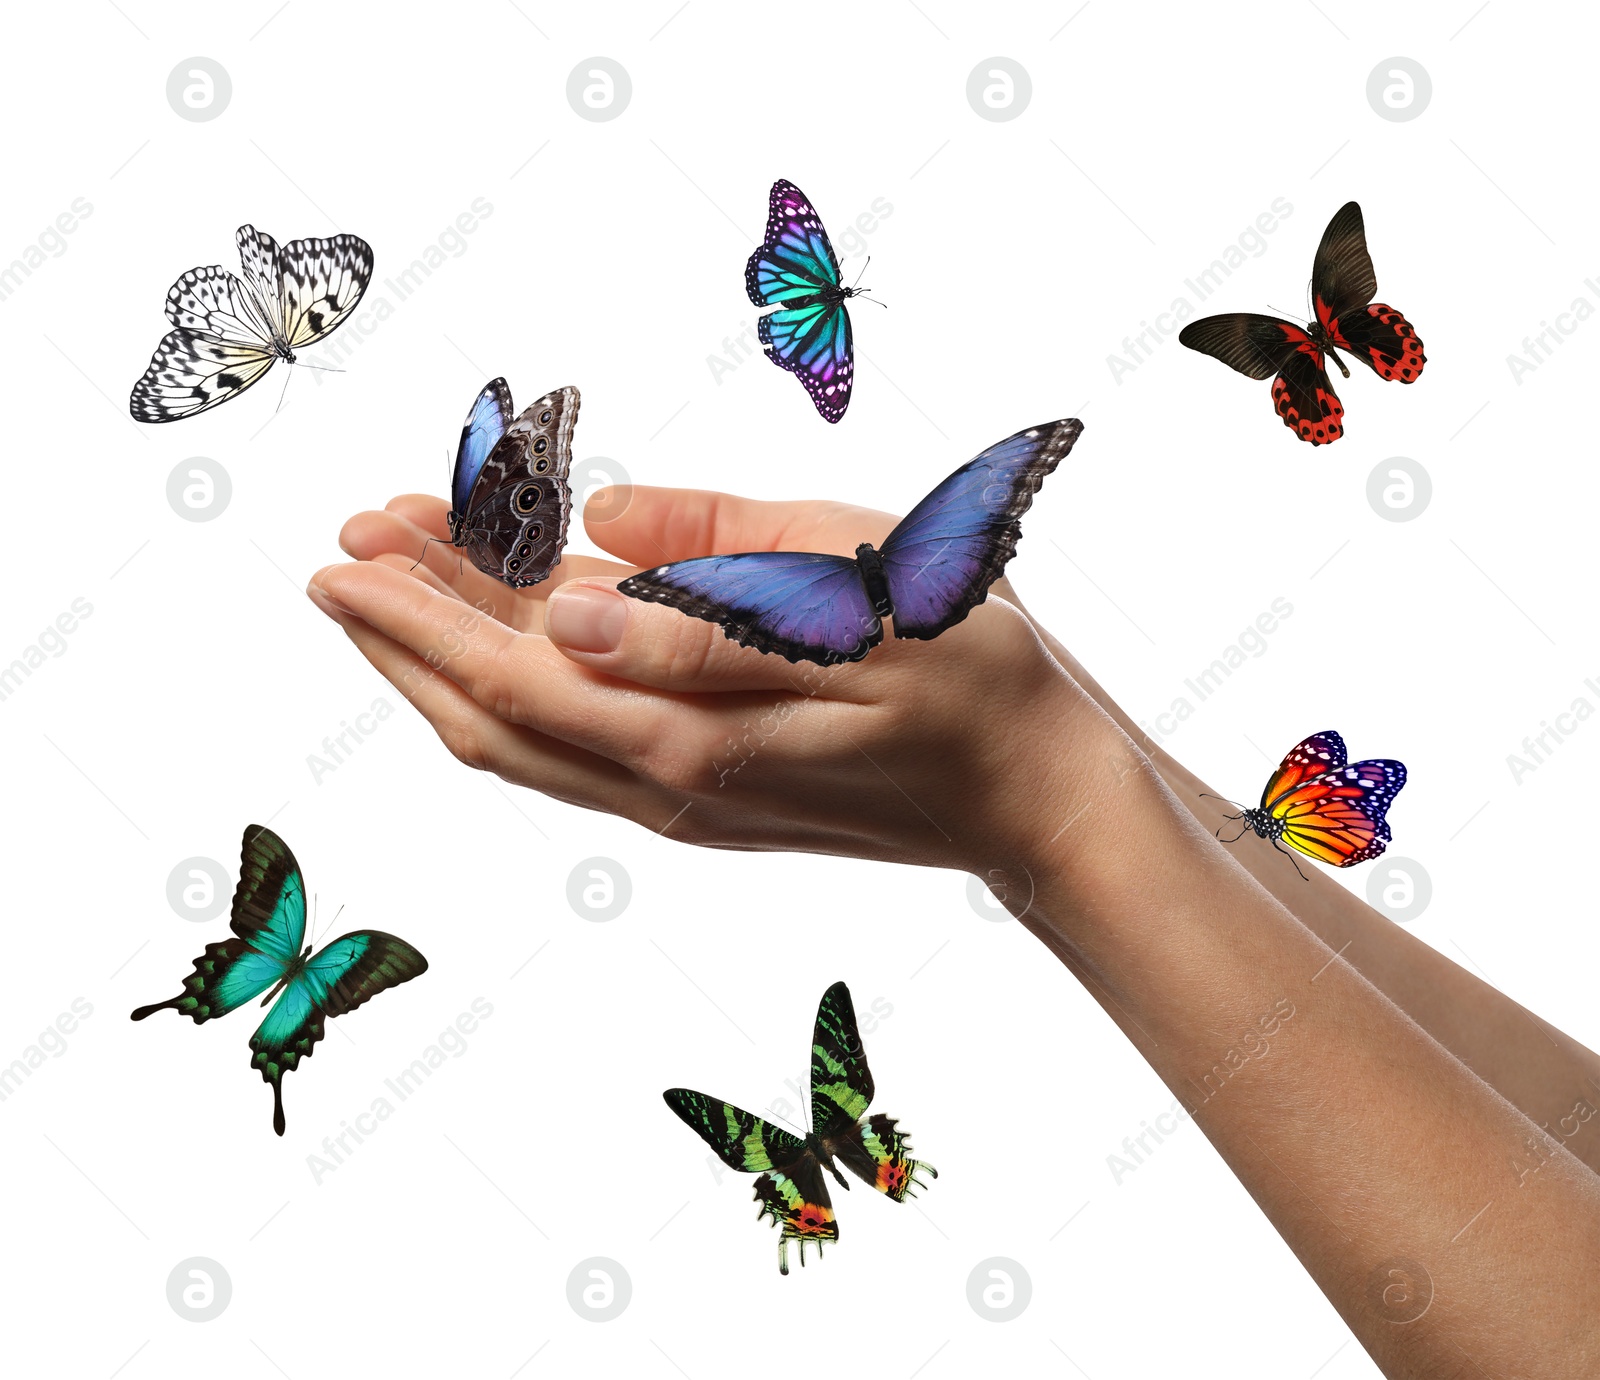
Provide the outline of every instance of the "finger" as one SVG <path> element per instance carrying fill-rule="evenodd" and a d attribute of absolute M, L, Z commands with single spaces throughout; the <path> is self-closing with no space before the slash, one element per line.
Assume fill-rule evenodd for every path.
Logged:
<path fill-rule="evenodd" d="M 612 580 L 576 580 L 561 587 L 546 601 L 545 630 L 551 644 L 580 665 L 633 684 L 671 692 L 705 693 L 759 690 L 786 690 L 811 697 L 827 685 L 829 697 L 856 699 L 869 683 L 866 666 L 822 667 L 808 662 L 792 663 L 779 655 L 762 653 L 728 639 L 721 626 L 667 607 L 622 595 Z"/>
<path fill-rule="evenodd" d="M 405 494 L 396 496 L 386 505 L 386 509 L 424 529 L 430 535 L 442 538 L 448 538 L 448 516 L 450 504 L 437 496 L 429 494 Z"/>
<path fill-rule="evenodd" d="M 543 630 L 542 602 L 551 588 L 578 576 L 625 575 L 634 568 L 600 558 L 565 554 L 545 582 L 516 591 L 478 569 L 461 550 L 433 535 L 431 529 L 396 511 L 394 503 L 387 510 L 362 512 L 347 521 L 340 534 L 340 548 L 358 560 L 377 561 L 396 569 L 428 571 L 437 577 L 433 587 L 449 592 L 522 631 Z"/>
<path fill-rule="evenodd" d="M 710 554 L 776 550 L 799 550 L 848 555 L 863 541 L 881 542 L 897 521 L 892 516 L 846 504 L 810 501 L 757 501 L 717 492 L 632 485 L 598 490 L 585 506 L 585 527 L 591 541 L 639 569 Z"/>
<path fill-rule="evenodd" d="M 323 610 L 360 619 L 408 650 L 428 668 L 450 678 L 489 713 L 638 769 L 659 754 L 659 744 L 669 736 L 663 720 L 678 708 L 672 701 L 637 688 L 597 686 L 595 675 L 562 655 L 542 634 L 518 632 L 474 605 L 468 605 L 382 563 L 360 562 L 326 568 L 314 575 L 308 592 Z"/>
<path fill-rule="evenodd" d="M 449 677 L 438 672 L 411 651 L 364 621 L 318 601 L 320 606 L 337 622 L 360 652 L 429 723 L 451 754 L 472 768 L 487 771 L 569 803 L 621 814 L 653 825 L 668 803 L 660 790 L 613 760 L 494 716 Z"/>

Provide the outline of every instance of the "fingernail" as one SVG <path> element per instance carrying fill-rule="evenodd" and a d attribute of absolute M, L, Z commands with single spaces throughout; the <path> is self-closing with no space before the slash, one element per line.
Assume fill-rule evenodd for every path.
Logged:
<path fill-rule="evenodd" d="M 609 653 L 615 651 L 623 638 L 627 621 L 627 610 L 623 596 L 611 590 L 593 586 L 569 586 L 552 594 L 547 605 L 547 630 L 551 639 L 574 651 L 588 653 Z"/>
<path fill-rule="evenodd" d="M 308 597 L 326 614 L 333 617 L 343 616 L 358 617 L 353 612 L 328 593 L 322 585 L 314 582 L 307 586 Z"/>

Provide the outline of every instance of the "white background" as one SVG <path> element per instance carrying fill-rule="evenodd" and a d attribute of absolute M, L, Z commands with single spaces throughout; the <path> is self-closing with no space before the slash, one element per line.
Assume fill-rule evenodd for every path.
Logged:
<path fill-rule="evenodd" d="M 1594 324 L 1517 383 L 1506 357 L 1591 287 L 1593 14 L 1579 6 L 1213 6 L 875 4 L 827 9 L 675 3 L 231 7 L 122 0 L 11 13 L 2 263 L 82 196 L 94 209 L 1 306 L 15 579 L 0 616 L 0 665 L 20 656 L 80 597 L 94 610 L 0 707 L 8 785 L 8 959 L 0 973 L 0 1064 L 82 997 L 94 1012 L 1 1106 L 8 1356 L 70 1376 L 411 1374 L 716 1376 L 823 1357 L 884 1376 L 1258 1374 L 1343 1380 L 1376 1372 L 1192 1124 L 1116 1183 L 1106 1158 L 1172 1099 L 1082 990 L 1020 927 L 976 915 L 961 875 L 813 858 L 702 853 L 465 772 L 300 592 L 350 514 L 404 491 L 443 491 L 446 455 L 484 378 L 504 372 L 520 402 L 569 381 L 584 391 L 575 449 L 645 481 L 906 507 L 977 449 L 1029 423 L 1081 414 L 1086 435 L 1035 504 L 1012 574 L 1026 598 L 1137 716 L 1151 721 L 1278 596 L 1294 614 L 1167 742 L 1220 790 L 1247 798 L 1297 737 L 1336 726 L 1356 753 L 1408 762 L 1393 846 L 1433 878 L 1419 935 L 1593 1045 L 1594 911 L 1562 857 L 1585 834 L 1600 726 L 1586 723 L 1519 785 L 1505 759 L 1600 673 L 1592 625 Z M 190 924 L 167 906 L 167 875 L 185 857 L 218 859 L 231 889 L 243 826 L 270 819 L 296 851 L 326 919 L 397 931 L 428 954 L 429 974 L 348 1017 L 286 1086 L 287 1137 L 270 1133 L 270 1094 L 249 1065 L 250 1013 L 198 1028 L 167 1013 L 135 1027 L 127 1010 L 169 996 L 226 919 Z M 893 1009 L 867 1037 L 881 1097 L 942 1176 L 914 1206 L 841 1193 L 838 1247 L 782 1280 L 744 1176 L 711 1174 L 705 1149 L 660 1102 L 680 1082 L 764 1108 L 802 1071 L 816 999 L 837 978 Z M 1316 239 L 1342 201 L 1362 201 L 1382 296 L 1419 326 L 1429 365 L 1416 387 L 1341 379 L 1347 437 L 1323 450 L 1300 444 L 1274 418 L 1268 391 L 1167 340 L 1118 383 L 1106 360 L 1280 197 L 1293 209 L 1205 309 L 1300 310 Z M 125 398 L 163 331 L 166 287 L 191 265 L 234 264 L 233 230 L 247 220 L 283 239 L 351 230 L 377 252 L 368 306 L 395 304 L 334 376 L 298 370 L 276 415 L 281 371 L 234 403 L 167 428 L 132 424 Z M 854 310 L 861 368 L 845 422 L 823 425 L 793 379 L 754 359 L 715 379 L 707 358 L 754 318 L 741 281 L 776 176 L 801 184 L 835 232 L 883 198 L 867 282 L 890 310 Z M 494 1009 L 456 1056 L 319 1183 L 307 1161 L 479 997 Z M 596 53 L 627 68 L 633 100 L 614 122 L 580 120 L 565 98 L 568 72 Z M 1366 99 L 1368 73 L 1398 53 L 1432 75 L 1432 104 L 1410 123 L 1380 119 Z M 997 53 L 1027 68 L 1033 99 L 1014 121 L 981 120 L 965 98 L 968 73 Z M 1382 521 L 1366 500 L 1368 473 L 1394 455 L 1426 467 L 1434 498 L 1414 522 Z M 211 523 L 180 521 L 165 497 L 169 472 L 196 455 L 228 470 L 232 504 Z M 198 54 L 228 70 L 232 102 L 213 122 L 180 120 L 165 98 L 169 72 Z M 1033 1281 L 1028 1310 L 999 1325 L 967 1305 L 968 1274 L 992 1255 L 1018 1261 Z M 193 1255 L 220 1262 L 233 1282 L 228 1309 L 200 1324 L 168 1307 L 167 1275 Z M 567 1301 L 568 1273 L 596 1255 L 623 1265 L 633 1299 L 612 1323 L 586 1321 Z M 631 877 L 630 908 L 598 924 L 568 906 L 568 873 L 599 855 Z M 481 197 L 493 211 L 406 301 L 384 286 Z M 335 772 L 314 780 L 307 754 L 379 698 L 396 710 Z"/>

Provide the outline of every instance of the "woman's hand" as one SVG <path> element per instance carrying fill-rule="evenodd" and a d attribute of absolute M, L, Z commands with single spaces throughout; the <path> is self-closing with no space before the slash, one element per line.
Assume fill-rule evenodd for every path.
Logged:
<path fill-rule="evenodd" d="M 714 624 L 616 593 L 616 581 L 637 569 L 716 552 L 792 549 L 850 554 L 861 540 L 882 541 L 895 519 L 866 509 L 829 502 L 760 503 L 697 490 L 603 490 L 588 504 L 588 534 L 623 564 L 568 554 L 547 583 L 516 592 L 483 575 L 446 543 L 445 503 L 410 495 L 347 522 L 340 543 L 359 564 L 327 567 L 313 578 L 309 592 L 375 666 L 413 702 L 460 760 L 569 802 L 624 815 L 680 840 L 719 847 L 824 852 L 988 872 L 1017 863 L 1055 834 L 1097 788 L 1051 757 L 1050 743 L 1103 741 L 1101 756 L 1143 760 L 1054 659 L 1000 582 L 966 620 L 931 643 L 887 639 L 861 663 L 825 668 L 743 649 Z M 429 537 L 425 561 L 411 570 Z"/>

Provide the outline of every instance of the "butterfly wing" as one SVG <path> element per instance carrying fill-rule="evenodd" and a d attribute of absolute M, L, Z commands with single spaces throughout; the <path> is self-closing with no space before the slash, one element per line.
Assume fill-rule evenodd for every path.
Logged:
<path fill-rule="evenodd" d="M 130 413 L 137 422 L 164 423 L 195 415 L 234 397 L 256 383 L 267 373 L 277 356 L 269 350 L 229 343 L 182 329 L 169 332 L 158 345 L 142 377 L 131 390 Z"/>
<path fill-rule="evenodd" d="M 456 455 L 452 485 L 452 508 L 457 513 L 464 513 L 473 488 L 491 451 L 504 434 L 513 416 L 511 395 L 504 377 L 489 381 L 476 398 L 462 428 Z"/>
<path fill-rule="evenodd" d="M 853 329 L 844 301 L 815 301 L 796 307 L 780 309 L 759 319 L 758 336 L 773 363 L 795 374 L 805 386 L 820 415 L 831 424 L 840 421 L 850 402 L 853 376 Z"/>
<path fill-rule="evenodd" d="M 746 267 L 746 291 L 754 306 L 799 306 L 840 285 L 838 262 L 822 222 L 805 194 L 794 183 L 782 178 L 774 183 L 769 194 L 769 214 L 763 243 L 751 254 Z"/>
<path fill-rule="evenodd" d="M 1412 326 L 1398 310 L 1381 303 L 1374 303 L 1329 319 L 1325 323 L 1334 344 L 1369 366 L 1383 379 L 1410 384 L 1419 377 L 1426 361 L 1423 345 Z"/>
<path fill-rule="evenodd" d="M 845 1126 L 853 1125 L 865 1114 L 875 1091 L 848 988 L 842 980 L 829 987 L 821 1000 L 815 1021 L 810 1066 L 811 1110 L 812 1124 L 818 1135 L 825 1138 Z"/>
<path fill-rule="evenodd" d="M 726 1102 L 689 1089 L 673 1088 L 663 1094 L 666 1104 L 711 1147 L 729 1168 L 762 1176 L 755 1183 L 755 1198 L 763 1205 L 757 1217 L 769 1217 L 781 1230 L 779 1249 L 780 1273 L 788 1274 L 787 1247 L 789 1240 L 799 1240 L 802 1267 L 806 1242 L 816 1242 L 820 1253 L 822 1242 L 837 1240 L 838 1232 L 821 1167 L 802 1139 Z"/>
<path fill-rule="evenodd" d="M 965 618 L 984 599 L 991 584 L 1001 576 L 1021 536 L 1020 520 L 1045 478 L 1071 450 L 1083 428 L 1077 419 L 1066 419 L 1026 429 L 988 448 L 941 483 L 891 532 L 880 552 L 894 609 L 895 637 L 930 640 Z"/>
<path fill-rule="evenodd" d="M 1252 313 L 1227 313 L 1189 323 L 1178 336 L 1184 346 L 1208 354 L 1248 377 L 1260 379 L 1276 374 L 1272 391 L 1274 406 L 1284 423 L 1302 439 L 1320 446 L 1341 436 L 1343 408 L 1326 374 L 1323 354 L 1302 327 L 1275 317 Z"/>
<path fill-rule="evenodd" d="M 408 942 L 380 931 L 358 931 L 337 938 L 308 959 L 303 969 L 287 983 L 250 1040 L 252 1064 L 274 1091 L 274 1129 L 281 1137 L 285 1129 L 281 1084 L 284 1074 L 297 1068 L 324 1036 L 327 1021 L 357 1008 L 382 991 L 410 980 L 428 970 L 426 959 Z"/>
<path fill-rule="evenodd" d="M 131 1019 L 140 1020 L 169 1006 L 200 1024 L 236 1009 L 276 984 L 300 950 L 305 930 L 305 894 L 303 878 L 293 854 L 278 836 L 263 826 L 249 826 L 244 835 L 239 882 L 232 903 L 231 927 L 234 937 L 209 945 L 196 961 L 178 997 L 134 1010 Z"/>
<path fill-rule="evenodd" d="M 569 386 L 542 396 L 520 414 L 490 451 L 467 495 L 464 507 L 458 507 L 452 538 L 466 549 L 477 568 L 516 589 L 542 582 L 560 560 L 567 535 L 572 505 L 568 476 L 571 463 L 571 440 L 580 405 L 579 390 Z"/>
<path fill-rule="evenodd" d="M 247 224 L 236 230 L 236 244 L 240 257 L 244 280 L 259 305 L 259 313 L 266 325 L 268 341 L 287 341 L 283 305 L 280 293 L 279 248 L 273 237 Z"/>
<path fill-rule="evenodd" d="M 1254 379 L 1264 379 L 1278 372 L 1306 337 L 1305 332 L 1290 322 L 1268 315 L 1238 312 L 1206 317 L 1187 324 L 1179 334 L 1180 343 L 1186 347 L 1212 356 L 1236 371 Z"/>
<path fill-rule="evenodd" d="M 898 1202 L 914 1195 L 914 1186 L 926 1186 L 919 1176 L 924 1171 L 936 1178 L 938 1173 L 931 1165 L 911 1158 L 909 1138 L 898 1131 L 895 1119 L 880 1114 L 864 1119 L 875 1091 L 848 988 L 841 981 L 828 988 L 819 1007 L 814 1033 L 810 1070 L 812 1123 L 825 1149 L 861 1179 Z"/>
<path fill-rule="evenodd" d="M 274 296 L 281 317 L 283 336 L 291 350 L 301 348 L 327 336 L 355 310 L 370 281 L 375 259 L 369 244 L 355 235 L 339 234 L 329 238 L 308 238 L 289 242 L 277 252 Z"/>
<path fill-rule="evenodd" d="M 669 605 L 689 615 L 720 624 L 727 638 L 766 653 L 775 653 L 794 663 L 803 660 L 825 665 L 862 659 L 882 638 L 882 624 L 869 599 L 858 563 L 852 558 L 810 553 L 764 552 L 697 558 L 664 565 L 623 580 L 617 588 L 630 597 Z"/>
<path fill-rule="evenodd" d="M 1272 801 L 1271 814 L 1283 824 L 1282 840 L 1306 855 L 1336 866 L 1349 866 L 1381 856 L 1392 836 L 1386 817 L 1387 810 L 1406 780 L 1406 768 L 1399 761 L 1380 759 L 1348 764 L 1312 777 Z"/>
<path fill-rule="evenodd" d="M 1342 420 L 1344 409 L 1334 390 L 1325 368 L 1324 355 L 1303 332 L 1297 332 L 1303 338 L 1286 360 L 1273 384 L 1272 395 L 1275 407 L 1283 422 L 1302 440 L 1314 445 L 1331 443 L 1343 435 Z"/>
<path fill-rule="evenodd" d="M 838 422 L 849 405 L 853 377 L 853 332 L 840 282 L 839 266 L 822 221 L 803 193 L 792 183 L 781 179 L 771 187 L 766 237 L 746 263 L 746 292 L 756 306 L 778 308 L 760 319 L 757 335 L 773 364 L 797 374 L 824 420 Z"/>
<path fill-rule="evenodd" d="M 1365 240 L 1363 216 L 1359 204 L 1352 200 L 1341 207 L 1328 224 L 1315 255 L 1312 274 L 1312 289 L 1319 316 L 1325 311 L 1336 318 L 1353 309 L 1365 307 L 1376 296 L 1377 286 L 1375 273 Z"/>
<path fill-rule="evenodd" d="M 1373 301 L 1377 291 L 1376 277 L 1365 239 L 1363 218 L 1359 204 L 1353 201 L 1341 208 L 1329 223 L 1314 259 L 1312 283 L 1315 311 L 1336 347 L 1352 354 L 1384 379 L 1410 383 L 1419 377 L 1425 363 L 1424 348 L 1413 327 L 1397 309 Z"/>
<path fill-rule="evenodd" d="M 1329 730 L 1311 735 L 1290 749 L 1264 788 L 1260 804 L 1261 809 L 1269 811 L 1273 803 L 1311 778 L 1342 768 L 1347 762 L 1347 749 L 1342 736 L 1335 731 Z"/>

